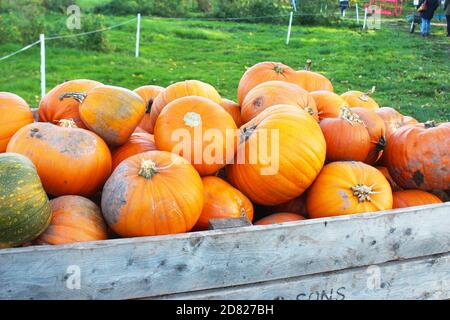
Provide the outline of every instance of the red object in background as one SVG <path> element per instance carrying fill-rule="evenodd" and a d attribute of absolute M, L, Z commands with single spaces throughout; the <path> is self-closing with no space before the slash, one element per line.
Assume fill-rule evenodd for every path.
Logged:
<path fill-rule="evenodd" d="M 364 7 L 366 7 L 374 5 L 379 7 L 380 9 L 380 13 L 383 15 L 397 16 L 401 14 L 403 5 L 403 0 L 370 0 L 369 4 Z"/>

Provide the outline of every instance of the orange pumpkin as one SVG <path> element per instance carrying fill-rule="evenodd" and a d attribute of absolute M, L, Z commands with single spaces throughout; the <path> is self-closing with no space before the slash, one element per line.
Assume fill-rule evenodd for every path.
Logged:
<path fill-rule="evenodd" d="M 397 184 L 391 176 L 387 167 L 379 166 L 377 166 L 376 169 L 378 169 L 385 177 L 388 181 L 391 187 L 392 191 L 399 191 L 404 190 L 399 186 Z"/>
<path fill-rule="evenodd" d="M 159 86 L 153 85 L 145 85 L 147 86 L 142 86 L 134 90 L 135 94 L 136 93 L 144 100 L 146 107 L 144 116 L 138 126 L 147 132 L 149 132 L 152 130 L 151 122 L 151 118 L 150 114 L 154 101 L 159 94 L 164 91 L 164 88 Z"/>
<path fill-rule="evenodd" d="M 62 98 L 72 98 L 80 102 L 79 110 L 81 119 L 88 129 L 96 133 L 101 137 L 111 146 L 119 146 L 125 143 L 137 127 L 144 115 L 145 111 L 145 104 L 141 97 L 137 94 L 127 89 L 113 86 L 98 86 L 85 93 L 80 93 L 76 92 L 63 94 Z"/>
<path fill-rule="evenodd" d="M 302 216 L 294 213 L 276 213 L 271 215 L 270 215 L 263 218 L 256 222 L 254 225 L 263 225 L 278 224 L 282 223 L 298 221 L 306 219 Z"/>
<path fill-rule="evenodd" d="M 325 140 L 319 126 L 313 117 L 306 112 L 294 106 L 286 105 L 276 105 L 265 110 L 240 128 L 240 139 L 234 163 L 227 167 L 228 180 L 254 202 L 263 205 L 277 205 L 293 199 L 299 196 L 311 185 L 323 166 L 325 159 L 326 149 Z"/>
<path fill-rule="evenodd" d="M 150 151 L 156 150 L 156 147 L 153 135 L 146 133 L 133 133 L 125 144 L 119 147 L 112 151 L 112 168 L 113 170 L 124 160 L 134 155 L 145 152 Z"/>
<path fill-rule="evenodd" d="M 386 138 L 389 139 L 390 135 L 394 133 L 397 130 L 404 125 L 404 118 L 399 112 L 392 108 L 388 107 L 383 107 L 377 110 L 376 111 L 377 115 L 382 118 L 385 124 L 386 132 Z"/>
<path fill-rule="evenodd" d="M 435 195 L 431 193 L 420 190 L 409 189 L 411 190 L 398 191 L 393 193 L 393 209 L 410 207 L 431 204 L 442 203 L 442 201 Z"/>
<path fill-rule="evenodd" d="M 326 157 L 327 161 L 336 161 L 345 160 L 364 161 L 367 157 L 371 146 L 369 134 L 363 122 L 360 120 L 358 115 L 346 107 L 342 107 L 339 118 L 328 118 L 324 119 L 319 123 L 326 141 L 327 154 Z"/>
<path fill-rule="evenodd" d="M 357 114 L 366 127 L 368 131 L 370 138 L 370 147 L 368 155 L 364 161 L 366 163 L 370 165 L 374 165 L 378 161 L 382 155 L 386 145 L 386 130 L 384 122 L 382 118 L 378 116 L 375 112 L 364 108 L 352 108 L 351 111 Z"/>
<path fill-rule="evenodd" d="M 195 227 L 196 230 L 207 230 L 208 228 L 210 219 L 233 218 L 247 217 L 250 222 L 253 220 L 253 206 L 250 200 L 238 190 L 220 178 L 214 176 L 202 177 L 202 179 L 204 190 L 204 200 L 203 209 L 199 219 Z"/>
<path fill-rule="evenodd" d="M 50 224 L 43 234 L 36 240 L 37 243 L 42 244 L 56 245 L 79 242 L 106 240 L 108 237 L 107 232 L 107 228 L 100 210 L 96 204 L 90 200 L 86 198 L 78 196 L 69 195 L 56 198 L 50 201 L 52 215 Z"/>
<path fill-rule="evenodd" d="M 306 194 L 303 194 L 303 195 L 294 199 L 279 205 L 272 207 L 271 206 L 271 211 L 274 212 L 289 212 L 297 214 L 302 216 L 306 218 L 308 216 L 306 206 Z"/>
<path fill-rule="evenodd" d="M 211 175 L 227 164 L 228 160 L 234 156 L 235 147 L 236 125 L 233 119 L 221 106 L 206 98 L 191 96 L 177 99 L 166 106 L 159 116 L 154 129 L 155 139 L 157 149 L 172 152 L 185 158 L 192 163 L 201 176 Z"/>
<path fill-rule="evenodd" d="M 403 123 L 404 125 L 411 124 L 416 124 L 420 123 L 414 118 L 409 116 L 403 116 Z"/>
<path fill-rule="evenodd" d="M 316 72 L 312 72 L 312 61 L 308 60 L 306 64 L 305 70 L 296 71 L 299 78 L 300 83 L 296 83 L 306 90 L 310 92 L 324 90 L 333 92 L 334 90 L 333 86 L 330 80 L 321 74 Z"/>
<path fill-rule="evenodd" d="M 269 107 L 280 104 L 293 105 L 305 110 L 318 120 L 316 104 L 311 95 L 305 90 L 294 84 L 281 81 L 268 81 L 258 85 L 248 92 L 241 107 L 241 118 L 244 123 L 248 122 Z"/>
<path fill-rule="evenodd" d="M 239 127 L 242 125 L 241 114 L 241 109 L 239 105 L 233 101 L 226 99 L 222 99 L 220 105 L 231 115 L 235 122 L 237 127 Z"/>
<path fill-rule="evenodd" d="M 56 86 L 45 95 L 40 102 L 38 110 L 39 114 L 39 122 L 50 122 L 56 124 L 61 120 L 66 119 L 72 119 L 79 128 L 86 128 L 86 127 L 81 120 L 79 113 L 80 102 L 73 99 L 61 99 L 61 96 L 66 93 L 77 92 L 85 93 L 96 87 L 100 86 L 103 84 L 97 81 L 82 79 L 77 80 L 70 80 Z"/>
<path fill-rule="evenodd" d="M 162 92 L 158 95 L 154 101 L 153 105 L 150 112 L 150 119 L 148 127 L 150 133 L 153 133 L 155 124 L 158 117 L 162 110 L 171 102 L 179 98 L 190 96 L 196 96 L 203 97 L 209 99 L 218 104 L 222 102 L 221 98 L 219 94 L 215 88 L 209 84 L 196 80 L 185 80 L 187 81 L 178 82 L 173 84 L 169 86 Z"/>
<path fill-rule="evenodd" d="M 108 177 L 111 171 L 111 155 L 109 149 L 102 139 L 95 134 L 85 129 L 60 127 L 49 123 L 40 122 L 30 124 L 20 129 L 11 139 L 7 148 L 8 152 L 15 152 L 26 156 L 33 162 L 37 169 L 38 174 L 47 193 L 55 196 L 66 195 L 75 195 L 90 196 L 100 189 Z"/>
<path fill-rule="evenodd" d="M 321 120 L 325 118 L 335 118 L 339 116 L 342 107 L 349 107 L 345 100 L 343 99 L 337 94 L 333 92 L 324 90 L 316 91 L 310 93 L 315 101 L 318 112 L 319 119 Z"/>
<path fill-rule="evenodd" d="M 392 177 L 402 188 L 428 190 L 436 189 L 445 190 L 450 189 L 450 122 L 445 123 L 438 125 L 433 122 L 428 122 L 424 124 L 408 125 L 402 127 L 390 136 L 386 151 L 386 158 L 387 166 Z"/>
<path fill-rule="evenodd" d="M 278 62 L 261 62 L 249 68 L 248 68 L 240 80 L 238 87 L 238 103 L 242 106 L 245 98 L 249 91 L 258 85 L 265 82 L 274 80 L 283 81 L 300 85 L 300 80 L 299 76 L 295 70 L 288 66 Z"/>
<path fill-rule="evenodd" d="M 108 224 L 114 232 L 123 237 L 147 236 L 187 232 L 193 228 L 200 216 L 203 205 L 203 186 L 200 176 L 189 162 L 183 158 L 171 153 L 163 151 L 148 151 L 131 157 L 125 160 L 119 165 L 105 184 L 102 195 L 102 208 L 104 216 Z"/>
<path fill-rule="evenodd" d="M 378 104 L 374 99 L 370 97 L 370 94 L 372 94 L 374 90 L 372 90 L 372 91 L 368 93 L 364 93 L 360 91 L 349 91 L 342 94 L 341 96 L 348 104 L 351 108 L 359 107 L 375 111 L 379 109 L 379 105 Z"/>
<path fill-rule="evenodd" d="M 325 165 L 323 169 L 312 186 L 309 190 L 307 196 L 307 208 L 310 218 L 316 218 L 369 212 L 392 209 L 392 191 L 389 183 L 381 172 L 374 168 L 361 162 L 347 161 L 340 161 Z"/>
<path fill-rule="evenodd" d="M 18 96 L 12 93 L 4 92 L 0 92 L 0 153 L 5 152 L 9 141 L 14 134 L 21 128 L 26 125 L 34 122 L 33 115 L 28 105 L 25 100 Z"/>

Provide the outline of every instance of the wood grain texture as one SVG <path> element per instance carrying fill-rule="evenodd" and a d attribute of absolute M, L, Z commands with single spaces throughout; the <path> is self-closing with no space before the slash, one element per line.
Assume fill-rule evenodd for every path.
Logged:
<path fill-rule="evenodd" d="M 252 224 L 248 219 L 247 217 L 242 217 L 240 218 L 234 218 L 214 219 L 210 219 L 209 222 L 209 230 L 214 230 L 225 229 L 242 227 L 251 226 Z"/>
<path fill-rule="evenodd" d="M 403 259 L 408 259 L 450 252 L 450 203 L 382 212 L 302 221 L 279 225 L 255 226 L 176 235 L 113 240 L 57 246 L 30 247 L 0 250 L 0 299 L 126 299 L 148 297 L 249 284 L 309 275 L 388 262 Z M 74 275 L 67 271 L 75 269 L 80 271 L 80 289 L 68 289 L 67 284 Z"/>

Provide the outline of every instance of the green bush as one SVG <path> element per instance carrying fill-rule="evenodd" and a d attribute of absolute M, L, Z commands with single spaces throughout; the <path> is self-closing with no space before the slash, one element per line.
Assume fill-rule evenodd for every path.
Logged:
<path fill-rule="evenodd" d="M 113 0 L 108 3 L 95 7 L 94 12 L 103 14 L 118 15 L 128 15 L 140 13 L 144 15 L 148 15 L 168 17 L 176 17 L 188 15 L 193 11 L 195 11 L 197 7 L 192 0 L 179 0 L 175 1 L 159 0 L 154 0 L 150 1 L 146 0 Z"/>
<path fill-rule="evenodd" d="M 41 0 L 43 5 L 46 10 L 55 12 L 64 13 L 64 15 L 67 11 L 67 8 L 72 5 L 75 4 L 75 0 Z"/>

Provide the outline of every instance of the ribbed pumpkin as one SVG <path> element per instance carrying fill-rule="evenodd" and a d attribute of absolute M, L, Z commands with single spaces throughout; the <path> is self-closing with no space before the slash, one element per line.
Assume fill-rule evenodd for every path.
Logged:
<path fill-rule="evenodd" d="M 4 153 L 0 155 L 0 248 L 13 247 L 33 240 L 41 234 L 46 228 L 50 220 L 51 212 L 49 202 L 33 163 L 27 158 L 19 154 L 11 153 Z"/>
<path fill-rule="evenodd" d="M 271 62 L 267 61 L 265 62 L 261 62 L 247 69 L 246 71 L 240 80 L 238 87 L 238 103 L 242 106 L 245 98 L 249 91 L 258 85 L 265 82 L 274 80 L 283 81 L 300 85 L 300 78 L 296 71 L 290 67 L 281 63 L 277 62 Z"/>
<path fill-rule="evenodd" d="M 195 225 L 202 211 L 203 203 L 203 186 L 200 176 L 189 162 L 183 158 L 171 153 L 162 151 L 151 151 L 133 156 L 123 161 L 115 170 L 105 185 L 102 196 L 102 208 L 103 214 L 108 224 L 115 233 L 124 237 L 147 236 L 187 232 Z"/>
<path fill-rule="evenodd" d="M 449 122 L 438 125 L 433 122 L 428 122 L 424 124 L 408 125 L 402 127 L 390 136 L 386 151 L 386 158 L 387 166 L 392 177 L 402 188 L 428 190 L 436 189 L 445 190 L 450 189 L 450 124 Z"/>
<path fill-rule="evenodd" d="M 359 91 L 349 91 L 342 94 L 341 96 L 348 104 L 351 108 L 359 107 L 367 109 L 374 111 L 375 111 L 380 108 L 379 107 L 378 103 L 369 95 L 373 93 L 373 89 L 370 93 L 366 93 Z"/>
<path fill-rule="evenodd" d="M 173 84 L 169 86 L 161 93 L 155 99 L 150 112 L 149 131 L 150 133 L 154 133 L 154 128 L 157 119 L 162 110 L 171 102 L 179 98 L 190 96 L 197 96 L 206 98 L 218 104 L 222 102 L 221 98 L 219 94 L 215 88 L 209 84 L 196 80 L 185 80 L 187 81 L 178 82 Z"/>
<path fill-rule="evenodd" d="M 106 240 L 108 237 L 107 232 L 107 228 L 100 210 L 98 206 L 89 199 L 79 196 L 67 195 L 50 200 L 52 215 L 51 222 L 47 229 L 40 236 L 36 241 L 39 244 L 44 244 L 55 245 L 79 242 Z"/>
<path fill-rule="evenodd" d="M 382 155 L 386 145 L 386 130 L 384 122 L 382 118 L 378 116 L 375 112 L 364 108 L 352 108 L 351 111 L 357 114 L 366 127 L 368 131 L 370 138 L 370 147 L 368 155 L 364 161 L 366 163 L 370 165 L 374 165 L 378 161 Z"/>
<path fill-rule="evenodd" d="M 144 115 L 145 111 L 145 105 L 143 99 L 137 94 L 127 89 L 113 86 L 98 86 L 85 93 L 65 93 L 62 98 L 71 100 L 76 99 L 80 104 L 79 110 L 81 119 L 88 129 L 98 134 L 109 145 L 114 147 L 119 146 L 125 143 L 137 127 Z"/>
<path fill-rule="evenodd" d="M 253 224 L 256 225 L 263 225 L 278 224 L 282 223 L 298 221 L 306 219 L 302 216 L 294 213 L 276 213 L 271 215 L 270 215 L 263 218 Z"/>
<path fill-rule="evenodd" d="M 209 219 L 235 218 L 246 217 L 251 222 L 253 219 L 253 206 L 250 200 L 238 190 L 222 179 L 214 176 L 202 177 L 202 179 L 204 190 L 204 200 L 203 209 L 199 219 L 195 227 L 196 230 L 208 230 Z"/>
<path fill-rule="evenodd" d="M 269 107 L 280 104 L 296 106 L 308 112 L 318 121 L 318 118 L 316 104 L 310 93 L 295 84 L 281 81 L 268 81 L 258 85 L 248 92 L 241 107 L 241 116 L 243 123 L 248 122 Z"/>
<path fill-rule="evenodd" d="M 73 99 L 61 99 L 61 96 L 66 93 L 77 92 L 85 93 L 96 87 L 100 86 L 103 84 L 96 81 L 84 79 L 80 79 L 74 80 L 67 81 L 56 86 L 45 95 L 40 102 L 38 110 L 39 114 L 39 122 L 50 122 L 56 124 L 61 120 L 66 119 L 72 119 L 79 128 L 86 128 L 79 115 L 79 108 L 80 102 Z"/>
<path fill-rule="evenodd" d="M 147 132 L 152 131 L 151 118 L 151 109 L 153 105 L 154 101 L 159 94 L 164 91 L 164 88 L 159 86 L 153 85 L 145 85 L 147 86 L 142 86 L 134 90 L 135 94 L 136 93 L 144 100 L 146 107 L 144 116 L 139 124 L 139 128 L 140 127 Z"/>
<path fill-rule="evenodd" d="M 4 92 L 0 92 L 0 153 L 6 151 L 7 144 L 14 133 L 24 126 L 30 123 L 34 122 L 33 115 L 28 105 L 25 100 L 18 96 L 12 93 Z"/>
<path fill-rule="evenodd" d="M 414 118 L 410 116 L 403 116 L 403 123 L 404 125 L 411 124 L 417 124 L 420 122 Z"/>
<path fill-rule="evenodd" d="M 66 128 L 42 122 L 27 125 L 18 131 L 11 139 L 7 148 L 8 152 L 13 152 L 22 154 L 29 158 L 35 165 L 46 192 L 54 196 L 67 195 L 75 195 L 90 196 L 99 190 L 108 177 L 111 171 L 111 155 L 109 149 L 102 139 L 92 132 L 78 128 Z"/>
<path fill-rule="evenodd" d="M 231 100 L 226 99 L 222 98 L 220 105 L 231 115 L 235 122 L 237 127 L 239 127 L 242 125 L 241 114 L 241 109 L 239 105 L 235 102 Z"/>
<path fill-rule="evenodd" d="M 376 111 L 377 115 L 382 118 L 385 124 L 386 132 L 386 137 L 388 140 L 391 134 L 392 134 L 406 123 L 404 123 L 404 118 L 399 112 L 392 108 L 388 107 L 383 107 L 377 110 Z"/>
<path fill-rule="evenodd" d="M 293 199 L 299 196 L 311 185 L 323 166 L 325 159 L 326 149 L 325 140 L 319 126 L 313 117 L 306 112 L 294 106 L 284 105 L 278 105 L 267 109 L 240 128 L 240 139 L 234 163 L 227 167 L 228 180 L 254 202 L 263 205 L 277 205 Z"/>
<path fill-rule="evenodd" d="M 339 116 L 342 107 L 349 107 L 345 100 L 344 100 L 337 94 L 333 92 L 324 90 L 319 90 L 321 91 L 316 91 L 310 92 L 315 102 L 318 111 L 318 115 L 320 120 L 327 118 L 334 118 Z"/>
<path fill-rule="evenodd" d="M 301 196 L 289 201 L 276 206 L 270 208 L 272 212 L 288 212 L 297 214 L 302 216 L 306 218 L 308 216 L 306 206 L 306 194 L 302 194 Z"/>
<path fill-rule="evenodd" d="M 325 165 L 323 169 L 308 192 L 307 197 L 307 209 L 310 218 L 318 218 L 322 217 L 361 213 L 392 209 L 392 191 L 389 183 L 381 172 L 374 168 L 361 162 L 347 161 L 340 161 Z"/>
<path fill-rule="evenodd" d="M 336 161 L 345 160 L 364 161 L 367 157 L 371 146 L 369 134 L 363 122 L 360 120 L 358 115 L 346 107 L 342 107 L 339 118 L 328 118 L 324 119 L 319 123 L 326 141 L 327 154 L 326 157 L 327 161 Z"/>
<path fill-rule="evenodd" d="M 388 181 L 391 187 L 392 191 L 399 191 L 404 190 L 399 186 L 397 184 L 391 176 L 387 167 L 379 166 L 377 166 L 376 169 L 378 169 L 385 177 Z"/>
<path fill-rule="evenodd" d="M 155 139 L 157 149 L 172 152 L 186 158 L 196 169 L 202 176 L 207 175 L 211 175 L 227 164 L 228 160 L 234 156 L 236 131 L 237 127 L 233 119 L 221 106 L 206 98 L 191 96 L 177 99 L 165 107 L 159 116 L 154 129 Z"/>
<path fill-rule="evenodd" d="M 153 134 L 145 133 L 133 133 L 127 142 L 121 146 L 117 148 L 112 151 L 112 171 L 124 160 L 134 155 L 145 152 L 150 151 L 156 150 L 156 147 Z"/>
<path fill-rule="evenodd" d="M 402 208 L 432 204 L 442 203 L 442 201 L 435 195 L 431 193 L 420 190 L 409 189 L 409 190 L 398 191 L 393 193 L 393 209 Z"/>
<path fill-rule="evenodd" d="M 299 78 L 300 82 L 296 83 L 306 90 L 310 92 L 319 91 L 319 90 L 334 91 L 333 85 L 330 80 L 323 75 L 319 73 L 312 71 L 312 61 L 308 60 L 304 70 L 297 71 L 297 75 Z"/>

